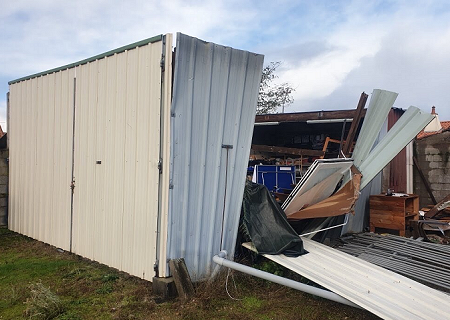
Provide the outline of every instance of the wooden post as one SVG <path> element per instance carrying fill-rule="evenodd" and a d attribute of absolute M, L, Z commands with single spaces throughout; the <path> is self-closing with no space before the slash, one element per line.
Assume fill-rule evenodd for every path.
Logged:
<path fill-rule="evenodd" d="M 342 151 L 345 156 L 348 156 L 350 152 L 351 148 L 352 145 L 355 138 L 357 129 L 359 125 L 362 115 L 368 96 L 368 95 L 363 92 L 360 97 L 360 99 L 356 109 L 350 129 L 343 147 Z"/>
<path fill-rule="evenodd" d="M 186 301 L 187 300 L 194 295 L 195 291 L 189 274 L 184 259 L 180 258 L 181 259 L 174 259 L 169 261 L 169 267 L 171 271 L 177 291 L 179 296 L 182 301 Z"/>

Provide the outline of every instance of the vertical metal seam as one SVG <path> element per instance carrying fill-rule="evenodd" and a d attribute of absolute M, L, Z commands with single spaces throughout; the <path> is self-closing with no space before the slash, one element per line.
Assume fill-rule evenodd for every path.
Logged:
<path fill-rule="evenodd" d="M 75 181 L 74 180 L 74 172 L 75 150 L 75 120 L 76 112 L 75 114 L 76 106 L 76 76 L 74 77 L 73 86 L 73 108 L 72 131 L 72 158 L 71 179 L 72 179 L 71 184 L 71 198 L 70 221 L 70 243 L 69 247 L 70 252 L 72 252 L 73 240 L 73 220 L 74 212 L 73 208 L 74 196 Z"/>
<path fill-rule="evenodd" d="M 163 184 L 162 181 L 163 176 L 162 174 L 164 169 L 162 160 L 164 135 L 162 130 L 164 123 L 164 91 L 164 86 L 166 85 L 164 81 L 165 73 L 165 64 L 166 34 L 162 38 L 162 45 L 161 60 L 160 69 L 161 73 L 160 92 L 160 122 L 159 131 L 160 139 L 158 161 L 161 165 L 158 178 L 158 208 L 157 215 L 156 238 L 156 245 L 154 266 L 155 276 L 159 278 L 159 259 L 161 240 L 161 210 L 162 192 L 161 188 Z"/>

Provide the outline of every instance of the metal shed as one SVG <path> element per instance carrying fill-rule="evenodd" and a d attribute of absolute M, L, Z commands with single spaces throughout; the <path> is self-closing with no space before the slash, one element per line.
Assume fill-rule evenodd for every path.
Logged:
<path fill-rule="evenodd" d="M 263 56 L 206 42 L 178 33 L 176 55 L 172 60 L 172 34 L 154 37 L 65 66 L 11 81 L 8 104 L 10 167 L 9 229 L 148 280 L 169 275 L 167 259 L 184 258 L 194 280 L 206 277 L 211 273 L 211 256 L 222 249 L 233 252 L 234 248 L 263 61 Z M 174 80 L 172 84 L 172 61 L 174 61 Z"/>

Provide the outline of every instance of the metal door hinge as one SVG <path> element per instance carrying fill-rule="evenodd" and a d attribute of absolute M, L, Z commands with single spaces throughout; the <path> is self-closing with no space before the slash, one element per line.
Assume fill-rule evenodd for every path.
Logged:
<path fill-rule="evenodd" d="M 162 174 L 163 167 L 162 160 L 163 159 L 159 159 L 157 167 L 159 171 L 160 174 Z"/>
<path fill-rule="evenodd" d="M 166 71 L 165 70 L 165 55 L 163 54 L 161 58 L 160 65 L 162 72 Z"/>

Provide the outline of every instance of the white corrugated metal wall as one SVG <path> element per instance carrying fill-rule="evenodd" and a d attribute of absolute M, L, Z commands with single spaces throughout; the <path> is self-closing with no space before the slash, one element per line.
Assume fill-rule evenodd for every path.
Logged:
<path fill-rule="evenodd" d="M 10 103 L 8 131 L 10 142 L 10 151 L 9 160 L 10 168 L 9 225 L 10 229 L 64 249 L 69 250 L 70 240 L 69 236 L 70 228 L 70 193 L 72 145 L 72 132 L 74 69 L 70 69 L 10 85 Z"/>
<path fill-rule="evenodd" d="M 160 64 L 164 48 L 163 41 L 151 41 L 147 43 L 105 55 L 66 69 L 13 83 L 10 87 L 10 116 L 11 168 L 10 229 L 70 251 L 72 241 L 72 251 L 85 257 L 101 262 L 145 279 L 151 279 L 154 274 L 153 269 L 157 254 L 158 210 L 160 175 L 158 167 L 160 156 L 161 123 L 168 123 L 169 112 L 164 112 L 161 119 L 162 97 L 162 78 L 170 87 L 171 72 L 166 72 L 163 79 Z M 72 237 L 71 232 L 71 200 L 70 189 L 72 165 L 73 109 L 74 78 L 76 78 L 74 150 L 74 182 Z M 166 69 L 170 71 L 171 56 L 165 58 Z M 165 42 L 171 49 L 171 36 Z M 169 178 L 160 180 L 167 184 Z M 167 98 L 164 107 L 168 109 Z"/>
<path fill-rule="evenodd" d="M 206 42 L 181 34 L 177 34 L 177 48 L 174 78 L 174 93 L 172 106 L 171 183 L 169 202 L 168 258 L 184 258 L 192 278 L 197 279 L 207 276 L 212 270 L 212 258 L 221 248 L 228 250 L 231 256 L 234 252 L 247 167 L 256 109 L 256 105 L 264 56 Z M 223 145 L 231 145 L 232 149 L 227 150 Z"/>
<path fill-rule="evenodd" d="M 179 34 L 178 39 L 174 106 L 171 111 L 171 84 L 172 36 L 121 48 L 71 65 L 11 82 L 10 109 L 11 174 L 10 225 L 11 229 L 146 279 L 152 279 L 154 263 L 158 260 L 159 277 L 167 276 L 167 259 L 185 257 L 192 277 L 197 280 L 211 272 L 213 255 L 222 248 L 233 254 L 235 243 L 263 61 L 263 56 L 210 43 Z M 72 181 L 72 154 L 75 186 L 72 200 L 69 186 Z M 163 52 L 165 73 L 161 71 L 160 64 Z M 157 167 L 162 156 L 162 175 Z M 233 146 L 228 151 L 222 145 Z"/>

